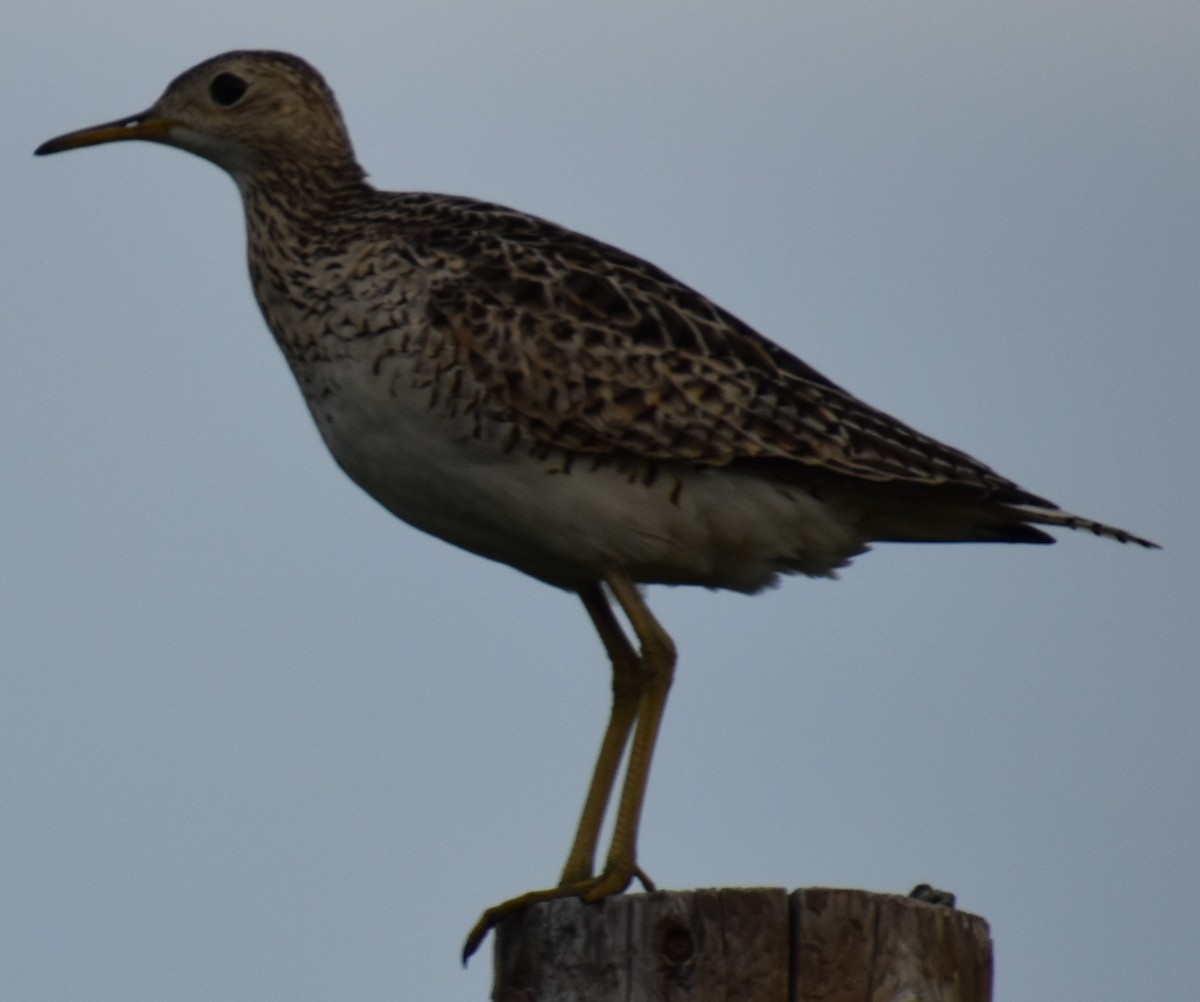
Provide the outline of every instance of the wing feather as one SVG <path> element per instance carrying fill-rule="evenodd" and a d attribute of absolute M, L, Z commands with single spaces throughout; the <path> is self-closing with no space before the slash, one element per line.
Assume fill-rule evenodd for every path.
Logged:
<path fill-rule="evenodd" d="M 430 323 L 458 346 L 459 357 L 490 417 L 514 424 L 542 446 L 587 454 L 621 452 L 642 459 L 718 466 L 753 465 L 774 476 L 913 486 L 959 497 L 1054 509 L 1054 504 L 1029 493 L 965 453 L 929 437 L 861 401 L 693 289 L 653 265 L 616 248 L 522 213 L 468 200 L 441 199 L 447 222 L 437 233 L 463 267 L 445 270 L 429 291 Z"/>

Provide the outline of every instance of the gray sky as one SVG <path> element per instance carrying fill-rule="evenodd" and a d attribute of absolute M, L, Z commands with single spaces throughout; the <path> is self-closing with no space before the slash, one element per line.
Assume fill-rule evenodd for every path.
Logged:
<path fill-rule="evenodd" d="M 994 931 L 998 999 L 1178 999 L 1194 994 L 1200 892 L 1200 555 L 1196 527 L 1200 299 L 1200 8 L 1193 2 L 1089 3 L 532 2 L 157 4 L 10 4 L 0 45 L 5 150 L 0 225 L 3 324 L 0 743 L 0 970 L 12 1000 L 484 1000 L 490 982 L 489 948 L 464 974 L 456 952 L 481 907 L 558 877 L 606 713 L 607 665 L 576 600 L 404 527 L 358 491 L 327 457 L 248 292 L 237 191 L 216 168 L 176 151 L 131 144 L 34 160 L 31 149 L 52 134 L 144 109 L 178 71 L 227 48 L 280 47 L 312 60 L 336 88 L 362 160 L 378 186 L 468 193 L 532 210 L 646 256 L 705 292 L 854 392 L 1072 509 L 1159 539 L 1161 554 L 1076 535 L 1051 548 L 877 547 L 834 583 L 796 580 L 758 597 L 653 588 L 650 603 L 682 651 L 644 818 L 641 862 L 663 887 L 834 885 L 903 892 L 921 880 L 954 890 Z"/>

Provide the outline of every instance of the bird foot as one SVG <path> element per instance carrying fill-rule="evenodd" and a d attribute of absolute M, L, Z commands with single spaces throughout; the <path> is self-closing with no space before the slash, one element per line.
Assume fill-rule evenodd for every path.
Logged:
<path fill-rule="evenodd" d="M 483 941 L 489 931 L 511 916 L 535 904 L 567 897 L 579 897 L 587 903 L 593 903 L 623 892 L 635 877 L 648 892 L 656 890 L 653 882 L 637 865 L 630 868 L 608 868 L 598 876 L 562 884 L 556 887 L 528 892 L 500 903 L 485 910 L 470 932 L 464 944 L 462 958 L 464 966 Z"/>

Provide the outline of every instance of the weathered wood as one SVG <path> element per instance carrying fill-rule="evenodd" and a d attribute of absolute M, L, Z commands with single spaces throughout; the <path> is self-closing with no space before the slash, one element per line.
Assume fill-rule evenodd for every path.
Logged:
<path fill-rule="evenodd" d="M 907 897 L 840 889 L 800 889 L 791 895 L 792 912 L 791 957 L 795 994 L 789 1002 L 941 1002 L 991 1002 L 992 950 L 988 924 L 981 917 Z"/>
<path fill-rule="evenodd" d="M 991 1002 L 992 957 L 988 926 L 980 917 L 905 897 L 853 890 L 764 888 L 704 890 L 616 896 L 593 906 L 572 898 L 540 904 L 506 921 L 496 932 L 493 1002 Z"/>

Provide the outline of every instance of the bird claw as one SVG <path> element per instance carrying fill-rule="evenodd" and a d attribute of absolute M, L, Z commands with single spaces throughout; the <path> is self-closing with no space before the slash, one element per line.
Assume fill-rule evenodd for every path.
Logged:
<path fill-rule="evenodd" d="M 639 867 L 608 870 L 597 876 L 547 889 L 528 892 L 500 903 L 485 910 L 466 938 L 462 952 L 462 960 L 464 967 L 491 930 L 511 916 L 536 904 L 568 897 L 578 897 L 587 903 L 594 903 L 623 892 L 635 877 L 647 891 L 655 891 L 655 884 Z"/>

